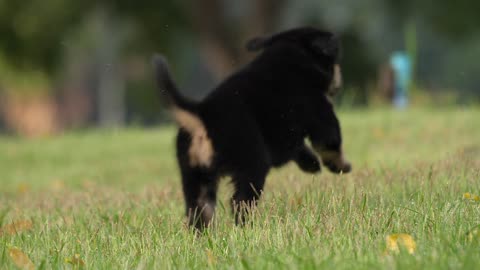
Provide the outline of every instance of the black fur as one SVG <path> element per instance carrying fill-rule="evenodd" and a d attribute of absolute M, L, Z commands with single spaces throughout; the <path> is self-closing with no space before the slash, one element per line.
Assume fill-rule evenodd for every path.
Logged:
<path fill-rule="evenodd" d="M 246 44 L 249 51 L 262 51 L 257 58 L 221 83 L 212 93 L 199 103 L 192 102 L 181 96 L 169 74 L 166 62 L 161 56 L 156 55 L 153 59 L 158 85 L 174 106 L 196 115 L 202 122 L 213 145 L 214 153 L 211 166 L 192 166 L 189 162 L 188 152 L 192 141 L 192 135 L 185 128 L 180 128 L 177 138 L 177 156 L 181 172 L 187 213 L 190 225 L 202 228 L 210 222 L 215 205 L 217 188 L 219 177 L 226 175 L 231 176 L 235 189 L 232 204 L 238 222 L 243 222 L 245 213 L 258 199 L 263 189 L 266 175 L 272 167 L 279 167 L 290 161 L 295 161 L 302 170 L 314 173 L 320 171 L 320 163 L 317 157 L 305 143 L 305 139 L 309 140 L 319 156 L 326 153 L 323 162 L 331 171 L 337 173 L 351 171 L 351 165 L 342 159 L 332 160 L 331 156 L 342 157 L 342 140 L 340 126 L 331 103 L 327 95 L 332 82 L 334 66 L 338 61 L 339 41 L 333 34 L 308 27 L 283 32 L 273 36 L 256 38 Z M 249 206 L 244 208 L 238 206 Z"/>

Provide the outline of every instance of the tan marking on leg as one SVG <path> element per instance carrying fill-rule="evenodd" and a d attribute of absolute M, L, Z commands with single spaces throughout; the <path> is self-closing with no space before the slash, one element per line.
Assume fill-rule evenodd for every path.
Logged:
<path fill-rule="evenodd" d="M 319 154 L 323 162 L 324 163 L 328 163 L 332 164 L 341 171 L 346 173 L 351 171 L 351 165 L 345 158 L 343 152 L 343 150 L 338 151 L 326 150 L 322 149 L 322 147 L 316 146 L 315 148 L 316 150 Z"/>
<path fill-rule="evenodd" d="M 344 162 L 343 154 L 341 152 L 329 151 L 321 151 L 320 154 L 322 160 L 326 161 L 330 161 L 337 165 L 337 166 L 341 166 Z"/>
<path fill-rule="evenodd" d="M 200 118 L 196 115 L 192 113 L 174 106 L 173 111 L 173 115 L 178 124 L 186 130 L 190 134 L 191 138 L 191 142 L 190 147 L 188 153 L 191 166 L 199 166 L 210 167 L 213 159 L 214 151 L 213 145 L 210 139 L 207 134 L 206 128 Z"/>

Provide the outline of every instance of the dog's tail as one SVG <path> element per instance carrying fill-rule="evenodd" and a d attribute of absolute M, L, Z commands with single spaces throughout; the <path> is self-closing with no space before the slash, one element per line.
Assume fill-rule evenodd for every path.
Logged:
<path fill-rule="evenodd" d="M 178 125 L 189 133 L 191 137 L 191 144 L 188 153 L 191 166 L 210 166 L 214 152 L 212 142 L 208 136 L 206 127 L 200 116 L 198 107 L 200 103 L 188 100 L 188 99 L 180 94 L 176 85 L 171 76 L 167 62 L 165 58 L 159 54 L 155 54 L 152 59 L 155 76 L 160 95 L 166 97 L 166 99 L 174 118 Z"/>
<path fill-rule="evenodd" d="M 168 105 L 172 107 L 185 110 L 194 113 L 197 111 L 198 103 L 190 100 L 183 96 L 179 91 L 171 75 L 170 71 L 169 66 L 165 57 L 159 54 L 155 54 L 152 58 L 152 63 L 155 75 L 155 79 L 156 81 L 160 96 L 164 97 Z"/>
<path fill-rule="evenodd" d="M 203 136 L 206 132 L 205 126 L 198 112 L 199 103 L 189 100 L 180 93 L 171 75 L 166 59 L 161 54 L 155 54 L 152 59 L 153 68 L 155 73 L 155 77 L 159 91 L 159 93 L 166 101 L 173 116 L 178 125 L 186 130 L 193 136 Z"/>

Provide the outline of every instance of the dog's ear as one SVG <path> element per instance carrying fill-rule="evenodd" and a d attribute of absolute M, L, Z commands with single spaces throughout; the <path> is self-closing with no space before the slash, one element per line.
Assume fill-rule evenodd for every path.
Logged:
<path fill-rule="evenodd" d="M 257 37 L 250 40 L 246 43 L 246 48 L 247 50 L 252 52 L 254 51 L 258 51 L 263 49 L 266 47 L 267 47 L 271 40 L 269 37 Z"/>
<path fill-rule="evenodd" d="M 320 52 L 324 55 L 329 57 L 336 58 L 339 52 L 339 48 L 340 46 L 338 37 L 334 35 L 333 35 L 329 37 L 321 37 L 315 38 L 312 42 L 312 47 L 313 47 L 315 51 Z"/>

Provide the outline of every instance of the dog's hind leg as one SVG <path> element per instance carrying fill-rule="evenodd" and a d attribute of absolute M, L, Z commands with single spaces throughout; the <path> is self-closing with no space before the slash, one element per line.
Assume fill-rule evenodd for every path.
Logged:
<path fill-rule="evenodd" d="M 183 189 L 186 205 L 186 213 L 189 225 L 201 230 L 210 224 L 213 218 L 215 210 L 218 184 L 217 179 L 208 173 L 197 169 L 182 172 L 182 179 Z"/>
<path fill-rule="evenodd" d="M 218 184 L 218 177 L 207 168 L 191 166 L 188 151 L 191 141 L 190 135 L 185 130 L 180 130 L 177 137 L 177 158 L 179 162 L 182 179 L 183 192 L 186 206 L 186 213 L 189 225 L 201 230 L 209 225 L 213 217 L 215 209 Z"/>

